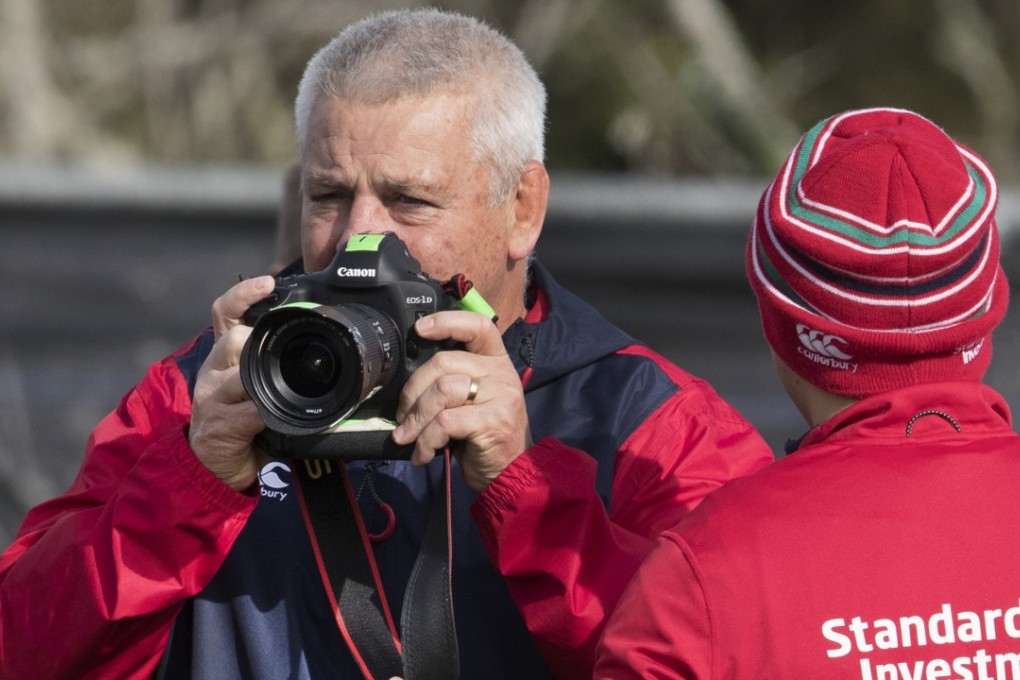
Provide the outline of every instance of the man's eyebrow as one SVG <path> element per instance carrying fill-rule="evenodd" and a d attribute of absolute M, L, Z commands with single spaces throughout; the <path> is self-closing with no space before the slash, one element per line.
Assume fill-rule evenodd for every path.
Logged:
<path fill-rule="evenodd" d="M 386 190 L 395 193 L 405 193 L 426 190 L 430 188 L 422 182 L 406 179 L 402 180 L 394 179 L 387 179 L 381 184 Z"/>
<path fill-rule="evenodd" d="M 337 177 L 318 174 L 313 174 L 303 181 L 304 185 L 309 186 L 314 186 L 322 188 L 338 188 L 347 189 L 351 187 L 351 183 L 343 179 Z"/>
<path fill-rule="evenodd" d="M 390 193 L 434 193 L 440 191 L 442 187 L 435 182 L 419 177 L 408 177 L 404 178 L 388 178 L 381 181 L 378 187 Z M 321 189 L 330 189 L 353 190 L 354 184 L 346 179 L 334 175 L 318 174 L 311 174 L 304 182 L 303 187 L 313 187 Z"/>
<path fill-rule="evenodd" d="M 401 178 L 387 178 L 381 184 L 384 189 L 393 193 L 418 194 L 436 194 L 442 192 L 444 188 L 443 184 L 427 177 L 423 176 L 410 176 Z"/>

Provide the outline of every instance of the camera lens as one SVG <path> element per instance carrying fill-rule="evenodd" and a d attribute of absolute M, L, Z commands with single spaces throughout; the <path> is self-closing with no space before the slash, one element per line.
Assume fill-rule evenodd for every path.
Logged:
<path fill-rule="evenodd" d="M 394 376 L 399 359 L 400 341 L 396 324 L 378 309 L 362 304 L 285 306 L 267 312 L 256 322 L 241 360 L 241 379 L 267 425 L 276 430 L 289 434 L 310 434 L 329 427 L 346 418 Z"/>
<path fill-rule="evenodd" d="M 337 348 L 328 340 L 310 334 L 293 338 L 281 352 L 280 368 L 281 378 L 288 388 L 301 397 L 311 399 L 319 398 L 328 393 L 332 386 L 337 383 Z"/>

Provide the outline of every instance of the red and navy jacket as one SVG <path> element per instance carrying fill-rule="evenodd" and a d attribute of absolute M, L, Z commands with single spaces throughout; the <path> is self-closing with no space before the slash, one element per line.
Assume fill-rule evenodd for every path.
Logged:
<path fill-rule="evenodd" d="M 918 385 L 869 397 L 847 408 L 809 432 L 796 451 L 758 473 L 733 481 L 711 495 L 675 528 L 667 530 L 622 597 L 605 630 L 595 675 L 599 679 L 758 680 L 764 678 L 823 678 L 827 680 L 873 680 L 897 678 L 950 678 L 961 680 L 1020 677 L 1020 544 L 1012 534 L 1020 522 L 1016 491 L 1020 484 L 1020 438 L 1013 432 L 1010 411 L 1000 395 L 975 381 Z"/>
<path fill-rule="evenodd" d="M 77 479 L 65 494 L 29 512 L 14 542 L 0 558 L 0 677 L 61 678 L 359 678 L 360 674 L 338 630 L 321 581 L 285 461 L 274 461 L 261 471 L 261 487 L 248 494 L 235 493 L 212 476 L 190 451 L 185 435 L 194 381 L 213 341 L 209 332 L 150 369 L 147 375 L 95 429 Z M 504 343 L 523 380 L 534 446 L 516 460 L 479 496 L 466 489 L 458 470 L 453 473 L 453 590 L 463 678 L 590 677 L 596 643 L 605 619 L 658 533 L 676 522 L 721 483 L 764 466 L 772 456 L 755 430 L 704 382 L 689 375 L 611 325 L 590 306 L 560 287 L 537 262 L 533 270 L 536 298 L 530 315 L 505 331 Z M 399 621 L 405 583 L 416 557 L 441 472 L 440 460 L 424 468 L 393 460 L 367 471 L 364 463 L 348 464 L 369 531 L 387 522 L 376 496 L 396 511 L 396 530 L 373 548 L 392 612 Z"/>

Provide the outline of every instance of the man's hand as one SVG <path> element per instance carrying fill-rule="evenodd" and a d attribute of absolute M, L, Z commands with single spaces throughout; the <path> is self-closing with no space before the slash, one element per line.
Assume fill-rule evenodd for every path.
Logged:
<path fill-rule="evenodd" d="M 189 437 L 191 448 L 206 467 L 233 489 L 243 491 L 255 483 L 261 462 L 252 447 L 253 438 L 265 428 L 255 406 L 250 400 L 241 382 L 238 364 L 244 344 L 252 329 L 243 324 L 243 315 L 249 307 L 269 294 L 274 286 L 272 277 L 262 276 L 240 282 L 215 301 L 212 308 L 213 325 L 216 343 L 199 372 L 194 392 Z"/>
<path fill-rule="evenodd" d="M 421 337 L 433 340 L 453 339 L 465 345 L 465 349 L 439 352 L 412 374 L 402 390 L 397 415 L 399 425 L 393 434 L 394 441 L 401 446 L 416 442 L 411 461 L 420 466 L 429 463 L 436 453 L 452 441 L 462 441 L 464 446 L 457 452 L 468 488 L 480 492 L 519 455 L 532 444 L 522 386 L 519 378 L 506 352 L 496 325 L 479 313 L 461 311 L 447 311 L 434 314 L 417 321 L 416 330 Z M 476 390 L 471 400 L 473 379 Z"/>

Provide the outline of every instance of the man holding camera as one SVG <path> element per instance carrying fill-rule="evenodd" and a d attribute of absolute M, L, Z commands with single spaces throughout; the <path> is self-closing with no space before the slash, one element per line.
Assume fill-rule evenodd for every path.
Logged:
<path fill-rule="evenodd" d="M 385 618 L 401 654 L 393 621 L 407 615 L 417 556 L 428 539 L 434 505 L 448 493 L 452 596 L 459 653 L 447 676 L 511 678 L 590 677 L 595 644 L 606 617 L 659 531 L 674 524 L 722 482 L 762 467 L 772 458 L 761 438 L 711 388 L 633 340 L 559 285 L 532 256 L 544 219 L 550 181 L 543 163 L 545 90 L 517 47 L 483 24 L 461 16 L 431 10 L 387 13 L 352 25 L 310 61 L 295 107 L 303 189 L 302 261 L 294 273 L 322 271 L 356 234 L 394 233 L 430 276 L 444 282 L 464 273 L 494 315 L 449 309 L 417 319 L 413 330 L 421 339 L 460 345 L 434 355 L 408 377 L 394 410 L 393 445 L 411 447 L 410 460 L 318 460 L 315 474 L 296 479 L 305 461 L 271 461 L 256 441 L 266 426 L 242 384 L 238 363 L 251 331 L 245 313 L 275 290 L 270 276 L 242 281 L 213 303 L 213 329 L 153 368 L 95 430 L 79 477 L 66 495 L 33 509 L 0 563 L 0 676 L 22 677 L 352 678 L 372 675 L 377 642 L 356 639 L 365 628 L 345 604 L 344 585 L 361 581 L 325 578 L 330 534 L 309 529 L 319 511 L 302 506 L 300 490 L 324 470 L 342 469 L 359 539 L 340 543 L 339 558 L 364 554 L 377 589 L 367 598 Z M 444 478 L 445 448 L 454 450 L 453 475 Z"/>

